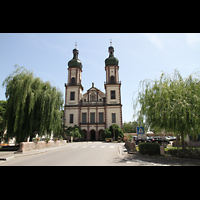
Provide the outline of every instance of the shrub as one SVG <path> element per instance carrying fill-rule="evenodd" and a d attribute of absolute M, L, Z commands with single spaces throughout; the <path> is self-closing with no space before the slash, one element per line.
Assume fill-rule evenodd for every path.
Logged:
<path fill-rule="evenodd" d="M 112 136 L 111 130 L 110 132 L 108 129 L 105 129 L 104 132 L 104 138 L 111 138 Z"/>
<path fill-rule="evenodd" d="M 119 137 L 124 137 L 124 134 L 122 128 L 121 130 L 117 124 L 114 124 L 109 127 L 110 134 L 111 132 L 111 137 L 113 137 L 114 135 L 114 129 L 115 127 L 115 141 L 117 141 L 119 135 Z"/>
<path fill-rule="evenodd" d="M 158 143 L 140 143 L 139 146 L 139 153 L 144 155 L 146 154 L 151 155 L 155 155 L 160 154 L 160 144 Z"/>
<path fill-rule="evenodd" d="M 178 150 L 176 149 L 171 149 L 167 151 L 167 154 L 172 155 L 174 157 L 187 158 L 200 159 L 200 150 L 197 148 L 193 149 L 188 149 L 182 150 L 184 149 L 179 149 L 179 153 L 178 155 Z"/>
<path fill-rule="evenodd" d="M 167 152 L 167 154 L 174 156 L 178 155 L 177 154 L 177 149 L 169 149 Z"/>
<path fill-rule="evenodd" d="M 131 134 L 128 134 L 125 138 L 125 140 L 130 141 L 132 141 L 133 137 Z"/>
<path fill-rule="evenodd" d="M 105 141 L 108 142 L 112 142 L 113 140 L 113 138 L 105 138 Z"/>

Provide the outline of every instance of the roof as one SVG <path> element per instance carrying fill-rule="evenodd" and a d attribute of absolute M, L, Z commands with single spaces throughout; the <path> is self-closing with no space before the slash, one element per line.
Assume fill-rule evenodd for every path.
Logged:
<path fill-rule="evenodd" d="M 105 60 L 105 66 L 112 65 L 117 65 L 118 67 L 118 62 L 119 62 L 117 58 L 116 58 L 112 55 L 111 55 L 106 59 Z"/>
<path fill-rule="evenodd" d="M 71 59 L 68 63 L 69 68 L 72 67 L 77 67 L 81 69 L 82 69 L 82 64 L 80 60 L 75 58 L 76 59 Z"/>
<path fill-rule="evenodd" d="M 98 91 L 98 95 L 102 97 L 102 98 L 105 97 L 105 93 L 98 89 L 99 88 L 94 87 L 94 84 L 92 84 L 92 87 L 87 90 L 87 93 L 83 94 L 83 97 L 86 97 L 89 91 L 89 93 L 92 92 L 90 93 Z"/>

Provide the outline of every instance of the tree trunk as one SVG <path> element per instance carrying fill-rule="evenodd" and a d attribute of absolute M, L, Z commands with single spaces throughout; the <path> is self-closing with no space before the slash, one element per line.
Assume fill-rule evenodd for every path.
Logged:
<path fill-rule="evenodd" d="M 179 145 L 178 140 L 178 135 L 177 133 L 176 139 L 177 151 L 177 156 L 179 153 L 179 147 L 178 149 Z"/>
<path fill-rule="evenodd" d="M 189 142 L 191 142 L 190 138 L 189 131 L 187 131 L 188 139 L 189 137 Z"/>
<path fill-rule="evenodd" d="M 183 132 L 181 132 L 181 145 L 183 150 L 185 150 L 185 144 L 183 134 Z"/>

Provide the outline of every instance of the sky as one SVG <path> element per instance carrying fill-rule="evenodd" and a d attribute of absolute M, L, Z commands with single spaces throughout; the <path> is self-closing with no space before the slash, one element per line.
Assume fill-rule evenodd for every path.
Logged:
<path fill-rule="evenodd" d="M 94 86 L 104 92 L 104 81 L 106 80 L 105 65 L 105 59 L 109 56 L 108 49 L 110 45 L 110 39 L 112 39 L 112 44 L 114 48 L 114 55 L 119 61 L 119 79 L 121 83 L 122 118 L 124 122 L 134 121 L 133 100 L 137 97 L 140 81 L 147 79 L 158 80 L 163 71 L 171 75 L 176 68 L 181 74 L 183 78 L 188 76 L 192 73 L 200 70 L 200 33 L 0 33 L 0 100 L 6 100 L 5 95 L 5 88 L 1 86 L 5 79 L 11 72 L 15 70 L 14 65 L 24 66 L 27 70 L 32 70 L 36 77 L 40 77 L 44 82 L 49 81 L 54 86 L 58 87 L 63 93 L 64 98 L 65 89 L 64 84 L 67 83 L 68 67 L 68 62 L 73 56 L 72 51 L 75 47 L 75 42 L 77 42 L 77 47 L 79 51 L 79 58 L 83 64 L 82 80 L 82 84 L 84 88 L 83 94 L 92 86 L 92 82 L 94 82 Z"/>

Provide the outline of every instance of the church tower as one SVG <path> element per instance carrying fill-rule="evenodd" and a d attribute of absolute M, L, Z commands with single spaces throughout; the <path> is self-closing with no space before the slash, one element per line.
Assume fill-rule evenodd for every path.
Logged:
<path fill-rule="evenodd" d="M 118 64 L 119 62 L 117 58 L 115 57 L 114 56 L 114 48 L 112 45 L 112 41 L 110 45 L 108 48 L 109 56 L 105 61 L 106 81 L 104 85 L 105 86 L 106 100 L 106 126 L 108 129 L 110 125 L 114 124 L 118 124 L 121 129 L 122 127 L 122 114 L 121 95 L 121 81 L 119 81 L 119 68 Z"/>
<path fill-rule="evenodd" d="M 68 82 L 69 83 L 65 84 L 66 91 L 65 96 L 65 116 L 64 114 L 65 122 L 65 126 L 70 126 L 79 125 L 79 104 L 80 100 L 82 97 L 83 87 L 81 83 L 82 64 L 78 57 L 79 52 L 77 48 L 75 46 L 75 49 L 73 49 L 73 57 L 68 63 Z"/>

